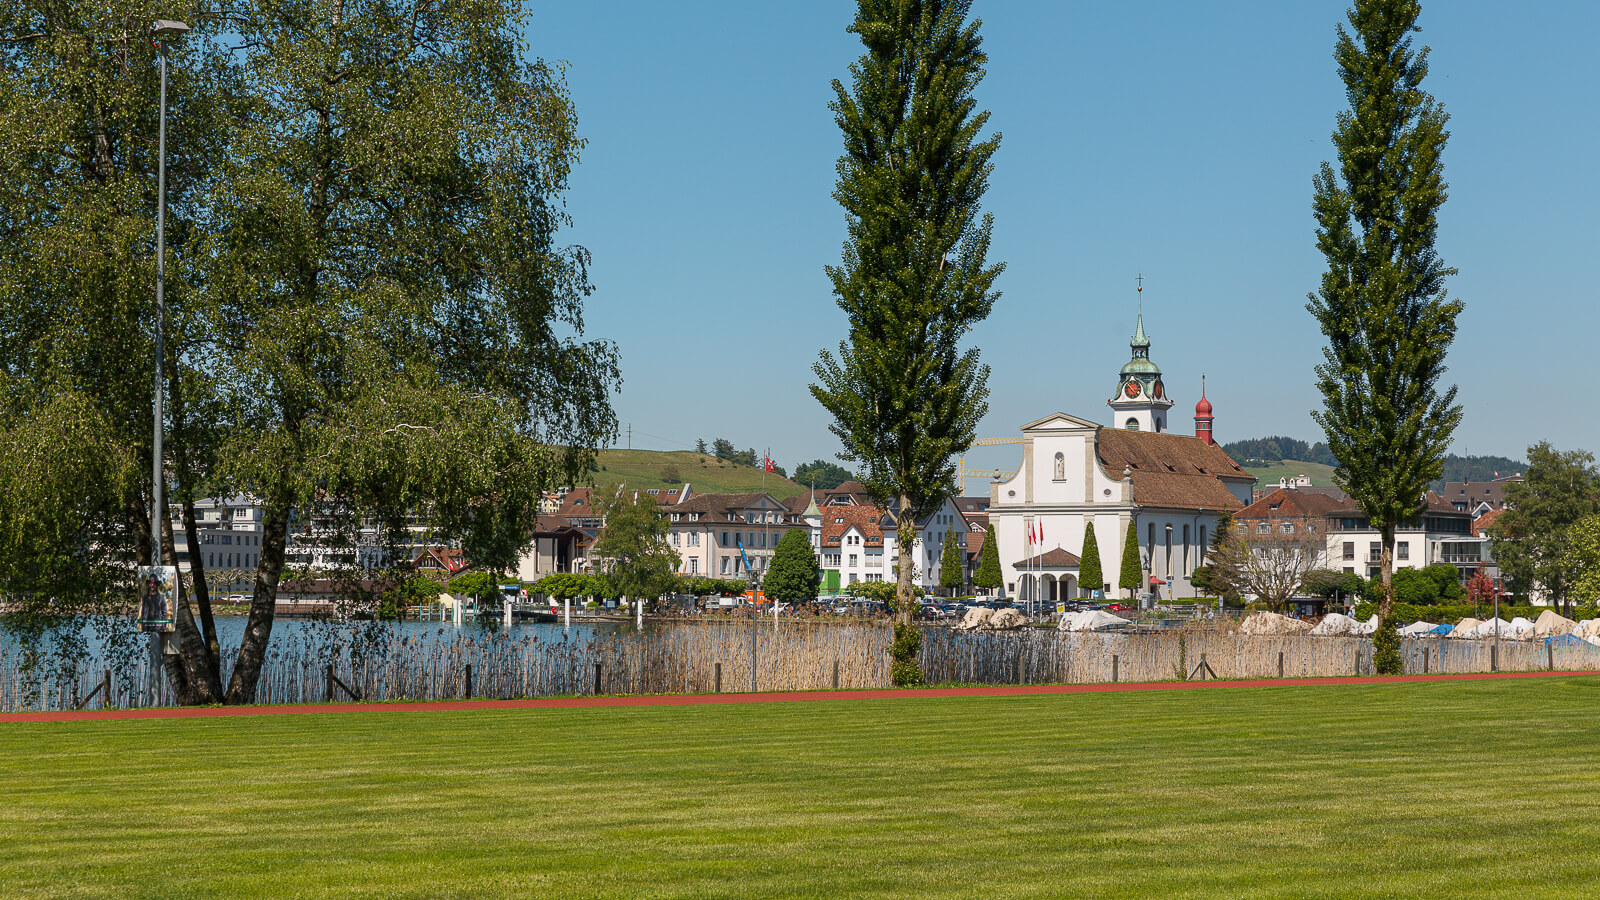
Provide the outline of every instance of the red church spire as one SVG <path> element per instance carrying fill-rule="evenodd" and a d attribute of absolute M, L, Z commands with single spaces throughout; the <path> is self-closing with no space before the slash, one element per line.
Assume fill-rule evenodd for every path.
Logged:
<path fill-rule="evenodd" d="M 1212 406 L 1205 394 L 1205 376 L 1202 375 L 1202 396 L 1195 408 L 1195 435 L 1210 445 L 1215 445 L 1212 429 L 1213 423 Z"/>

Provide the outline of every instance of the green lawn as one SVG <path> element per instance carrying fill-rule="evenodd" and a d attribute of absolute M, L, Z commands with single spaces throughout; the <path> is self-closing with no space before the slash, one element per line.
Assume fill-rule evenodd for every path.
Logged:
<path fill-rule="evenodd" d="M 1332 479 L 1333 467 L 1317 463 L 1290 460 L 1276 462 L 1264 467 L 1245 467 L 1245 471 L 1258 479 L 1256 488 L 1268 490 L 1275 489 L 1277 482 L 1284 477 L 1292 478 L 1297 475 L 1304 475 L 1311 479 L 1313 486 L 1330 486 L 1334 484 Z"/>
<path fill-rule="evenodd" d="M 420 713 L 385 707 L 366 713 L 216 719 L 0 726 L 0 893 L 8 897 L 315 897 L 835 897 L 1277 897 L 1594 897 L 1600 874 L 1600 677 L 1373 686 L 1277 687 L 1140 693 L 547 711 Z"/>

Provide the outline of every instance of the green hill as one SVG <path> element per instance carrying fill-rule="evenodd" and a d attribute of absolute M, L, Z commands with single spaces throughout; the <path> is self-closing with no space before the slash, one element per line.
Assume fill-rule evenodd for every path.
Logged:
<path fill-rule="evenodd" d="M 806 488 L 790 480 L 760 469 L 726 462 L 709 455 L 690 451 L 601 450 L 595 463 L 599 470 L 588 473 L 596 487 L 612 487 L 620 483 L 639 489 L 678 487 L 688 481 L 694 493 L 729 493 L 766 491 L 779 500 L 800 495 Z"/>
<path fill-rule="evenodd" d="M 1332 478 L 1333 466 L 1312 462 L 1292 460 L 1282 460 L 1264 465 L 1257 463 L 1241 463 L 1247 472 L 1257 478 L 1256 489 L 1267 489 L 1275 487 L 1280 478 L 1292 478 L 1297 475 L 1304 475 L 1310 478 L 1314 486 L 1333 486 Z"/>

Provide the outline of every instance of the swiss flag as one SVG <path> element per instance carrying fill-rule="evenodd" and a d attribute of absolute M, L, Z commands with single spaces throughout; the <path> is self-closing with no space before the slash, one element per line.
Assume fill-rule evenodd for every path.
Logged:
<path fill-rule="evenodd" d="M 775 462 L 769 457 L 764 457 L 764 465 L 765 471 L 771 472 L 775 472 Z"/>

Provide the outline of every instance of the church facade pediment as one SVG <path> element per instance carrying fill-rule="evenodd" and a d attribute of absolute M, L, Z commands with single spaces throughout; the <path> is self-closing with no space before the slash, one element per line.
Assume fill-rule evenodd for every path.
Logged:
<path fill-rule="evenodd" d="M 1034 431 L 1057 430 L 1095 429 L 1099 427 L 1097 423 L 1063 413 L 1059 412 L 1022 426 L 1020 430 L 1026 433 Z"/>

